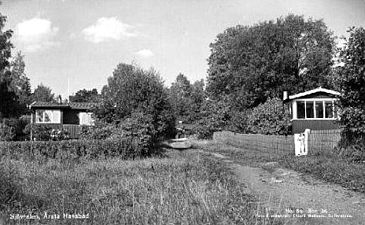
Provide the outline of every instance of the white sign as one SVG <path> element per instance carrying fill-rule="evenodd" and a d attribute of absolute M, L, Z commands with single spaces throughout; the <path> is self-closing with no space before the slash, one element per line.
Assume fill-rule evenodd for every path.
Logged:
<path fill-rule="evenodd" d="M 308 139 L 310 131 L 311 130 L 307 129 L 303 132 L 305 133 L 294 134 L 295 151 L 295 155 L 298 156 L 307 155 L 308 153 Z"/>

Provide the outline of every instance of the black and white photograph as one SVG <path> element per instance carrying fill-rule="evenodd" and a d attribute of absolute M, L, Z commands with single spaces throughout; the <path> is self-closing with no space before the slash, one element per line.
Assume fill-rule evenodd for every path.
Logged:
<path fill-rule="evenodd" d="M 150 225 L 227 225 L 233 224 L 262 225 L 365 225 L 365 0 L 81 0 L 0 0 L 0 225 Z"/>

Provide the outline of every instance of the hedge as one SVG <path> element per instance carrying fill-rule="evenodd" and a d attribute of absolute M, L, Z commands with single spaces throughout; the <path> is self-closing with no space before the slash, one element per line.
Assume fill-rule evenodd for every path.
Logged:
<path fill-rule="evenodd" d="M 56 159 L 61 161 L 63 160 L 87 158 L 102 158 L 119 156 L 124 159 L 132 159 L 146 156 L 149 152 L 144 151 L 143 146 L 137 138 L 120 138 L 122 139 L 99 140 L 75 140 L 53 141 L 34 141 L 12 142 L 0 142 L 0 160 L 3 158 L 9 158 L 21 160 L 34 160 L 42 163 L 48 159 Z"/>

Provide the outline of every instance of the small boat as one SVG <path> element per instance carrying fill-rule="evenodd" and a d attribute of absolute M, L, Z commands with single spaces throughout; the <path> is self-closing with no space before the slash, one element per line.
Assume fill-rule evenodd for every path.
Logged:
<path fill-rule="evenodd" d="M 168 147 L 176 149 L 187 149 L 192 147 L 192 145 L 188 139 L 186 138 L 180 138 L 178 139 L 171 139 L 164 143 L 168 146 Z"/>

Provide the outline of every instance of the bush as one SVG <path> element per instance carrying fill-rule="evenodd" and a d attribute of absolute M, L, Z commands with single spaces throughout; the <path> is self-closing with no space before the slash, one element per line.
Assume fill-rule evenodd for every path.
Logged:
<path fill-rule="evenodd" d="M 139 139 L 130 137 L 131 138 L 123 138 L 103 140 L 74 140 L 52 141 L 35 141 L 13 142 L 5 142 L 0 145 L 0 158 L 9 158 L 20 159 L 28 161 L 34 160 L 39 162 L 43 162 L 49 159 L 56 159 L 61 161 L 68 160 L 80 160 L 84 158 L 101 158 L 118 156 L 124 159 L 146 157 L 150 152 L 145 151 Z"/>
<path fill-rule="evenodd" d="M 201 119 L 194 124 L 193 133 L 195 133 L 199 139 L 208 139 L 212 138 L 213 132 L 220 131 L 226 128 L 229 124 L 231 117 L 231 108 L 227 101 L 221 101 L 209 100 L 204 103 L 201 110 Z"/>
<path fill-rule="evenodd" d="M 42 141 L 46 141 L 51 140 L 51 133 L 53 129 L 53 127 L 48 125 L 42 124 L 29 124 L 25 127 L 24 132 L 25 133 L 30 136 L 31 132 L 33 140 Z"/>
<path fill-rule="evenodd" d="M 30 138 L 30 134 L 32 131 L 32 136 L 33 140 L 40 141 L 49 141 L 51 140 L 56 141 L 65 140 L 69 139 L 69 132 L 65 129 L 62 128 L 62 126 L 58 126 L 42 124 L 27 124 L 27 125 L 24 129 L 24 133 Z"/>
<path fill-rule="evenodd" d="M 283 103 L 280 99 L 274 98 L 273 99 L 269 99 L 264 103 L 258 106 L 247 112 L 235 113 L 232 119 L 232 123 L 233 131 L 236 131 L 244 133 L 260 134 L 271 135 L 286 135 L 291 134 L 291 128 L 290 117 L 289 113 L 285 111 Z"/>
<path fill-rule="evenodd" d="M 110 137 L 117 132 L 116 126 L 112 124 L 98 123 L 97 125 L 93 126 L 82 126 L 81 129 L 80 135 L 80 139 L 86 139 L 84 140 L 93 139 L 100 140 L 104 140 Z"/>
<path fill-rule="evenodd" d="M 3 119 L 1 124 L 0 127 L 0 140 L 4 141 L 21 140 L 26 140 L 28 135 L 24 133 L 24 129 L 26 125 L 30 123 L 30 117 L 26 115 L 25 115 L 18 118 L 20 119 L 15 118 L 11 118 Z"/>
<path fill-rule="evenodd" d="M 10 141 L 14 139 L 15 135 L 15 129 L 13 127 L 9 126 L 8 125 L 4 123 L 0 123 L 0 141 Z"/>

